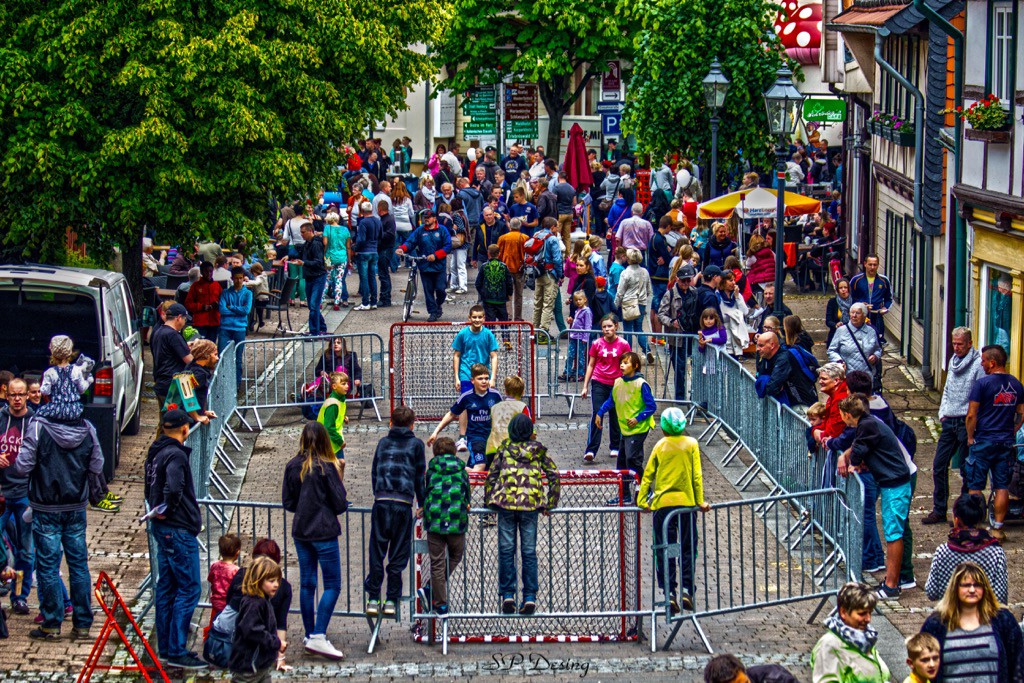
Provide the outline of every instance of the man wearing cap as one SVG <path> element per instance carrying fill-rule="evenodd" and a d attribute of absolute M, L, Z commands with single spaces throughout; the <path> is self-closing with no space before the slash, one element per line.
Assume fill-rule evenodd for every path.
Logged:
<path fill-rule="evenodd" d="M 58 638 L 65 615 L 60 579 L 60 562 L 63 554 L 68 566 L 69 588 L 73 609 L 72 620 L 74 637 L 88 637 L 93 620 L 91 603 L 92 583 L 88 565 L 89 552 L 86 541 L 87 505 L 100 503 L 107 491 L 103 471 L 104 458 L 95 428 L 90 422 L 80 419 L 60 419 L 37 415 L 28 425 L 12 470 L 14 477 L 28 478 L 28 496 L 31 509 L 37 578 L 37 590 L 43 622 L 29 633 L 30 638 L 45 640 Z"/>
<path fill-rule="evenodd" d="M 193 358 L 189 348 L 181 332 L 188 323 L 188 311 L 182 304 L 174 303 L 165 312 L 165 324 L 156 328 L 151 337 L 150 343 L 153 360 L 153 370 L 154 388 L 159 408 L 162 409 L 174 375 L 181 372 Z"/>
<path fill-rule="evenodd" d="M 183 410 L 177 407 L 164 414 L 159 435 L 150 447 L 146 458 L 144 490 L 151 520 L 151 531 L 157 546 L 158 577 L 156 582 L 154 603 L 158 651 L 166 664 L 185 669 L 204 669 L 207 665 L 190 652 L 187 647 L 191 620 L 201 594 L 198 535 L 202 526 L 201 512 L 194 493 L 194 483 L 189 461 L 191 449 L 183 444 L 189 433 L 189 417 Z"/>
<path fill-rule="evenodd" d="M 395 252 L 400 256 L 410 253 L 414 248 L 419 255 L 427 259 L 419 265 L 420 275 L 430 322 L 436 321 L 442 317 L 442 307 L 446 299 L 445 284 L 445 266 L 446 258 L 451 249 L 451 236 L 448 230 L 439 230 L 436 216 L 432 210 L 426 209 L 421 214 L 422 225 L 409 234 L 408 238 Z"/>
<path fill-rule="evenodd" d="M 701 284 L 697 287 L 698 307 L 698 318 L 706 308 L 713 308 L 721 318 L 720 300 L 717 293 L 722 277 L 722 270 L 718 266 L 710 265 L 703 270 Z"/>
<path fill-rule="evenodd" d="M 676 283 L 667 290 L 657 311 L 657 315 L 666 333 L 677 335 L 696 335 L 699 330 L 699 319 L 702 310 L 699 306 L 697 291 L 692 287 L 692 281 L 696 274 L 695 268 L 690 263 L 686 263 L 678 269 Z M 675 376 L 675 398 L 678 402 L 686 399 L 687 360 L 689 356 L 691 340 L 685 337 L 673 336 L 668 339 Z"/>

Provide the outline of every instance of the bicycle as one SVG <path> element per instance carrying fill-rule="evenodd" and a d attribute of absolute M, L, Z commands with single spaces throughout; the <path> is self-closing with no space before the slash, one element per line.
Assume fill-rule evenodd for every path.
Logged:
<path fill-rule="evenodd" d="M 413 256 L 406 254 L 405 258 L 413 262 L 409 269 L 409 277 L 406 287 L 402 310 L 402 321 L 407 322 L 411 316 L 411 314 L 417 293 L 417 275 L 419 268 L 416 262 L 425 261 L 427 258 L 420 256 Z"/>

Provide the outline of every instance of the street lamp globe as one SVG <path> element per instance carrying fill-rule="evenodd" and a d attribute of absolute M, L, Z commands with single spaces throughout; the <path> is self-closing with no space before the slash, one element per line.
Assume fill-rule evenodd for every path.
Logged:
<path fill-rule="evenodd" d="M 794 86 L 792 78 L 792 71 L 784 65 L 778 69 L 776 81 L 763 93 L 771 135 L 778 137 L 790 136 L 794 131 L 800 117 L 804 95 Z"/>
<path fill-rule="evenodd" d="M 702 82 L 707 107 L 712 110 L 714 116 L 724 105 L 725 98 L 730 86 L 730 82 L 721 69 L 721 66 L 716 57 L 712 63 L 709 72 Z"/>

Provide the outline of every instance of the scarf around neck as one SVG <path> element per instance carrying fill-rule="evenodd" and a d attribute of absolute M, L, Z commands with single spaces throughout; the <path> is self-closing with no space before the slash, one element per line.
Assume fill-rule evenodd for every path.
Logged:
<path fill-rule="evenodd" d="M 432 204 L 436 201 L 437 196 L 437 192 L 435 188 L 429 188 L 425 186 L 420 187 L 420 191 L 427 200 Z"/>
<path fill-rule="evenodd" d="M 731 308 L 736 306 L 736 296 L 734 292 L 731 296 L 725 293 L 721 290 L 718 290 L 718 295 L 721 303 Z"/>
<path fill-rule="evenodd" d="M 983 529 L 971 528 L 954 528 L 949 531 L 947 544 L 950 549 L 958 552 L 971 553 L 979 551 L 992 545 L 998 545 L 998 541 L 989 535 L 987 531 Z"/>
<path fill-rule="evenodd" d="M 850 324 L 850 308 L 854 302 L 851 294 L 845 299 L 836 294 L 835 299 L 839 307 L 841 318 L 841 322 L 844 324 Z"/>
<path fill-rule="evenodd" d="M 951 357 L 950 362 L 951 372 L 956 375 L 960 375 L 966 371 L 971 370 L 979 353 L 977 349 L 972 347 L 966 355 L 962 357 L 955 354 Z"/>
<path fill-rule="evenodd" d="M 826 619 L 825 624 L 827 628 L 844 641 L 852 645 L 865 655 L 870 655 L 878 637 L 878 631 L 869 624 L 864 631 L 856 629 L 844 623 L 837 612 Z"/>

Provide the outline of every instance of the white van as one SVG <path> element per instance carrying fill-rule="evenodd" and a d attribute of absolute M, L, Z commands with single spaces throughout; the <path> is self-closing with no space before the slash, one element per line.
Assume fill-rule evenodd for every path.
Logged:
<path fill-rule="evenodd" d="M 0 368 L 28 378 L 39 377 L 49 365 L 49 341 L 54 335 L 65 334 L 72 338 L 77 349 L 97 362 L 94 371 L 95 383 L 83 397 L 86 418 L 94 424 L 103 446 L 106 478 L 112 479 L 118 463 L 121 434 L 134 435 L 139 432 L 143 376 L 142 345 L 139 320 L 124 275 L 115 272 L 41 265 L 0 265 Z"/>

